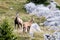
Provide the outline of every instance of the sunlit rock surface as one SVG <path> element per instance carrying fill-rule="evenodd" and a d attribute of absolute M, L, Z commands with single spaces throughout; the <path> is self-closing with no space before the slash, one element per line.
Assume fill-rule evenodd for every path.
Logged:
<path fill-rule="evenodd" d="M 60 40 L 60 32 L 54 32 L 53 35 L 55 38 L 55 40 Z"/>
<path fill-rule="evenodd" d="M 31 3 L 26 4 L 25 7 L 27 11 L 27 13 L 32 13 L 32 11 L 34 11 L 36 7 L 36 5 L 35 4 L 31 2 Z"/>
<path fill-rule="evenodd" d="M 50 40 L 51 39 L 51 35 L 49 34 L 44 34 L 44 40 Z"/>
<path fill-rule="evenodd" d="M 56 9 L 56 2 L 49 2 L 51 3 L 47 6 L 42 5 L 44 4 L 36 5 L 35 4 L 31 2 L 27 4 L 25 4 L 25 7 L 27 11 L 27 13 L 38 16 L 39 17 L 43 16 L 47 18 L 45 19 L 47 19 L 44 23 L 45 26 L 60 26 L 60 11 L 57 7 Z"/>
<path fill-rule="evenodd" d="M 60 40 L 60 32 L 54 32 L 52 35 L 48 34 L 44 34 L 44 40 Z"/>
<path fill-rule="evenodd" d="M 33 37 L 33 34 L 36 32 L 41 32 L 40 26 L 36 23 L 33 23 L 31 26 L 29 34 Z"/>
<path fill-rule="evenodd" d="M 60 32 L 54 32 L 51 36 L 51 40 L 60 40 Z"/>

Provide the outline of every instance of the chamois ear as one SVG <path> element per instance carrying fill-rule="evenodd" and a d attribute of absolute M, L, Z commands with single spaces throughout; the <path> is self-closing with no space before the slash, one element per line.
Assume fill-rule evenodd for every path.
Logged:
<path fill-rule="evenodd" d="M 34 18 L 32 17 L 31 16 L 30 22 L 34 22 Z"/>
<path fill-rule="evenodd" d="M 34 22 L 34 18 L 32 18 L 33 23 Z"/>
<path fill-rule="evenodd" d="M 34 20 L 33 16 L 31 19 L 34 21 Z"/>

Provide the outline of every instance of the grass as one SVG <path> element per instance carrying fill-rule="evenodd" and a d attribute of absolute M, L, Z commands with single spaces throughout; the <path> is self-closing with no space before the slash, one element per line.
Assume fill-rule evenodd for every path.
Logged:
<path fill-rule="evenodd" d="M 60 0 L 55 0 L 59 5 L 60 5 Z"/>
<path fill-rule="evenodd" d="M 2 23 L 5 18 L 8 18 L 9 19 L 10 24 L 14 28 L 14 20 L 17 11 L 19 11 L 19 14 L 21 19 L 22 18 L 23 21 L 28 21 L 31 18 L 32 15 L 30 15 L 26 13 L 26 10 L 24 9 L 24 6 L 26 2 L 26 0 L 0 0 L 0 23 Z M 35 38 L 33 38 L 32 40 L 44 40 L 44 37 L 43 36 L 44 34 L 49 33 L 49 34 L 52 34 L 54 31 L 51 30 L 49 31 L 48 28 L 42 26 L 40 26 L 41 27 L 41 29 L 43 32 L 36 33 L 34 35 Z M 19 33 L 19 31 L 16 30 L 14 30 L 14 33 L 16 34 L 16 36 L 18 36 L 19 39 L 18 40 L 31 40 L 28 34 L 22 34 L 22 33 Z M 43 22 L 44 20 L 42 19 L 40 20 L 40 18 L 38 18 L 38 17 L 34 16 L 35 22 L 37 22 L 39 24 L 39 22 L 41 22 L 42 21 Z M 13 9 L 10 9 L 12 7 Z M 59 2 L 58 0 L 57 2 Z M 42 20 L 43 20 L 43 21 Z"/>

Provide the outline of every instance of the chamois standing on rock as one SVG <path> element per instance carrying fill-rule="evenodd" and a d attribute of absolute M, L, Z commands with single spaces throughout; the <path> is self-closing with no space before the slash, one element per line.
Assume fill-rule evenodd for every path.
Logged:
<path fill-rule="evenodd" d="M 16 17 L 14 21 L 15 25 L 15 28 L 21 28 L 23 27 L 23 21 L 19 16 L 18 11 L 16 14 Z M 17 24 L 18 27 L 16 27 Z M 20 26 L 21 26 L 22 27 L 20 27 Z"/>
<path fill-rule="evenodd" d="M 32 17 L 29 21 L 23 23 L 23 32 L 29 32 L 31 25 L 33 22 L 34 21 Z"/>

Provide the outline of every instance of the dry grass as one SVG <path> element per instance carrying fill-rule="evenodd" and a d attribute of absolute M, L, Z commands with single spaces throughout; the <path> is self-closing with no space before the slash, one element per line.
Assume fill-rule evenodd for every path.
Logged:
<path fill-rule="evenodd" d="M 60 5 L 60 0 L 55 0 L 59 5 Z"/>
<path fill-rule="evenodd" d="M 13 0 L 0 0 L 0 23 L 2 23 L 3 19 L 8 18 L 10 23 L 11 23 L 11 24 L 14 29 L 14 20 L 16 13 L 17 10 L 15 9 L 20 9 L 19 12 L 20 17 L 24 20 L 22 21 L 26 21 L 30 19 L 31 15 L 27 14 L 25 10 L 23 8 L 26 1 L 27 0 L 15 0 L 17 1 Z M 44 32 L 35 33 L 34 36 L 36 38 L 31 39 L 34 40 L 44 40 L 44 39 L 43 35 L 47 33 L 50 34 L 51 34 L 55 31 L 51 30 L 49 31 L 47 27 L 45 27 L 41 26 L 41 30 Z M 19 36 L 19 40 L 29 40 L 27 39 L 31 40 L 29 35 L 27 34 L 22 34 L 22 32 L 18 30 L 14 30 L 13 32 L 17 35 L 15 36 Z M 10 10 L 10 6 L 11 7 L 15 8 L 12 10 Z M 60 0 L 56 0 L 59 4 L 60 4 Z M 34 18 L 37 18 L 35 15 Z M 19 6 L 19 7 L 18 8 L 18 6 Z M 39 21 L 40 21 L 40 20 L 39 19 Z"/>

